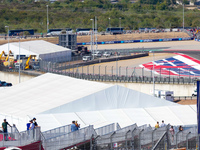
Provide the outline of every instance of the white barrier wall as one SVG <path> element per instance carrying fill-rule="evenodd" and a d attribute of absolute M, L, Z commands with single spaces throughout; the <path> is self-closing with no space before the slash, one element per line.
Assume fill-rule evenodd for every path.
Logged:
<path fill-rule="evenodd" d="M 192 92 L 198 87 L 195 85 L 188 85 L 184 84 L 186 85 L 170 84 L 155 84 L 155 89 L 163 90 L 174 91 L 174 96 L 192 96 Z M 111 82 L 107 82 L 105 83 L 111 84 L 115 84 L 127 87 L 128 88 L 141 92 L 147 94 L 151 95 L 152 94 L 153 96 L 153 84 L 139 83 L 123 83 Z"/>
<path fill-rule="evenodd" d="M 11 84 L 15 85 L 19 83 L 19 73 L 15 72 L 11 73 L 5 72 L 1 72 L 0 70 L 0 80 L 3 81 L 10 83 L 13 83 Z M 20 74 L 20 82 L 23 82 L 28 80 L 34 78 L 34 76 L 24 75 Z"/>

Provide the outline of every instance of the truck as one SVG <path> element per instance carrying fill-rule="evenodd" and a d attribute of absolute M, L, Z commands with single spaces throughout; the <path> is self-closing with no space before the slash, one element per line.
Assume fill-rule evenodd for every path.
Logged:
<path fill-rule="evenodd" d="M 165 99 L 169 101 L 174 101 L 174 92 L 173 91 L 159 90 L 155 90 L 155 97 L 162 98 L 160 99 Z"/>

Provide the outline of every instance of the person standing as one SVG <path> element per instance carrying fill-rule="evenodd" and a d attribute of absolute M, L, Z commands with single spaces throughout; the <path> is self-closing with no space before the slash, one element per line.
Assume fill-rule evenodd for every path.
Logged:
<path fill-rule="evenodd" d="M 3 124 L 2 122 L 2 127 L 4 135 L 4 140 L 8 141 L 6 140 L 8 140 L 8 135 L 7 126 L 8 124 L 11 128 L 11 126 L 6 120 L 5 118 Z"/>
<path fill-rule="evenodd" d="M 75 124 L 77 128 L 78 131 L 80 127 L 80 124 L 78 124 L 78 121 L 75 121 Z"/>
<path fill-rule="evenodd" d="M 155 126 L 156 129 L 159 128 L 159 123 L 158 120 Z"/>
<path fill-rule="evenodd" d="M 78 130 L 75 124 L 75 121 L 72 121 L 71 128 L 71 132 L 73 132 L 77 130 Z"/>
<path fill-rule="evenodd" d="M 160 126 L 161 127 L 165 127 L 167 125 L 163 122 L 165 121 L 163 119 L 162 122 Z"/>
<path fill-rule="evenodd" d="M 30 138 L 33 139 L 34 139 L 34 133 L 35 123 L 34 125 L 33 120 L 31 120 L 30 123 L 31 123 L 29 128 Z"/>
<path fill-rule="evenodd" d="M 173 144 L 174 139 L 174 135 L 175 133 L 172 125 L 170 129 L 169 130 L 169 131 L 171 134 L 171 141 Z"/>
<path fill-rule="evenodd" d="M 27 132 L 29 130 L 31 123 L 32 120 L 30 120 L 29 123 L 26 124 L 27 128 Z"/>
<path fill-rule="evenodd" d="M 181 126 L 179 126 L 179 132 L 182 131 L 183 131 L 183 127 Z"/>

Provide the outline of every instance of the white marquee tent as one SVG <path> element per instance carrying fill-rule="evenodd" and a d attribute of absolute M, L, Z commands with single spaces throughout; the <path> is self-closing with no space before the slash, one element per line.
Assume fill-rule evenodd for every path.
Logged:
<path fill-rule="evenodd" d="M 71 50 L 67 48 L 62 47 L 43 40 L 36 40 L 32 41 L 18 42 L 8 43 L 0 46 L 1 51 L 4 51 L 7 55 L 10 49 L 13 52 L 15 60 L 19 54 L 19 50 L 20 52 L 20 56 L 24 56 L 29 57 L 29 55 L 34 55 L 38 58 L 37 59 L 41 58 L 43 60 L 50 60 L 63 61 L 70 60 L 71 58 Z"/>
<path fill-rule="evenodd" d="M 110 85 L 102 83 L 77 79 L 65 76 L 48 73 L 45 74 L 3 90 L 0 90 L 1 97 L 3 97 L 0 101 L 0 119 L 7 118 L 11 119 L 13 123 L 17 124 L 20 129 L 25 129 L 25 123 L 33 117 L 37 117 L 38 122 L 42 127 L 42 131 L 52 128 L 71 123 L 72 120 L 82 120 L 81 125 L 95 124 L 93 125 L 98 126 L 112 122 L 119 122 L 121 126 L 123 126 L 134 123 L 141 124 L 149 123 L 150 124 L 154 124 L 156 120 L 160 120 L 165 119 L 171 122 L 172 118 L 176 124 L 188 125 L 196 123 L 195 109 L 191 106 L 183 106 L 139 92 L 123 87 L 115 85 Z"/>

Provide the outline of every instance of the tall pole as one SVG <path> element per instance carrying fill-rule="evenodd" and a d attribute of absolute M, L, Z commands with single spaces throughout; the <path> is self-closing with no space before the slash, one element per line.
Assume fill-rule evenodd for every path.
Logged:
<path fill-rule="evenodd" d="M 119 23 L 120 31 L 121 33 L 121 18 L 119 18 Z"/>
<path fill-rule="evenodd" d="M 49 23 L 48 14 L 48 5 L 46 5 L 47 9 L 47 34 L 48 32 L 48 27 Z"/>
<path fill-rule="evenodd" d="M 5 26 L 5 28 L 8 28 L 8 55 L 9 53 L 9 26 Z"/>
<path fill-rule="evenodd" d="M 91 51 L 93 55 L 93 60 L 94 58 L 94 51 L 93 47 L 94 41 L 94 34 L 93 36 L 94 30 L 94 19 L 90 19 L 92 22 L 92 27 L 91 40 Z"/>
<path fill-rule="evenodd" d="M 153 95 L 155 98 L 155 80 L 154 73 L 155 75 L 154 64 L 155 59 L 154 56 L 154 50 L 153 52 Z"/>
<path fill-rule="evenodd" d="M 92 28 L 93 32 L 92 30 L 93 37 L 93 41 L 91 42 L 93 42 L 92 46 L 93 44 L 93 53 L 94 51 L 94 18 L 92 21 Z"/>
<path fill-rule="evenodd" d="M 19 39 L 19 58 L 18 56 L 19 62 L 19 84 L 20 82 L 20 66 L 21 68 L 20 59 L 20 37 Z"/>
<path fill-rule="evenodd" d="M 97 39 L 98 37 L 97 38 L 98 33 L 97 22 L 97 17 L 95 15 L 95 27 L 96 39 L 96 52 L 98 48 L 97 42 L 99 40 Z"/>
<path fill-rule="evenodd" d="M 110 17 L 108 18 L 109 20 L 109 28 L 111 28 L 110 23 Z"/>
<path fill-rule="evenodd" d="M 183 31 L 184 29 L 184 3 L 183 5 Z"/>

